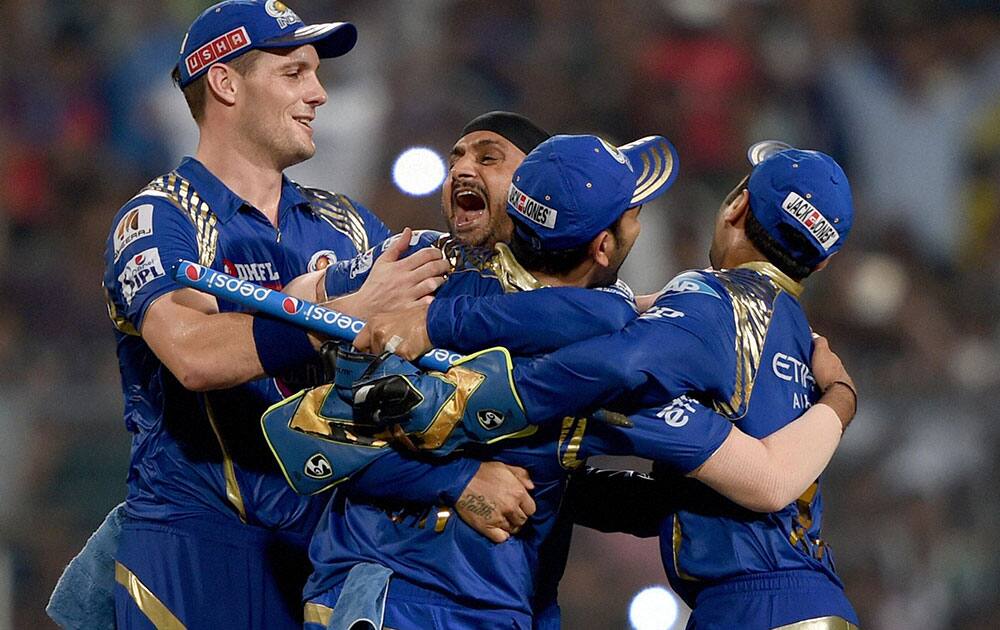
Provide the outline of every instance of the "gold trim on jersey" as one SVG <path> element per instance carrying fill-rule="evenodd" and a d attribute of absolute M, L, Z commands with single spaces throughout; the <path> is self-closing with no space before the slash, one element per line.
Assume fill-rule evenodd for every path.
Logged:
<path fill-rule="evenodd" d="M 560 465 L 566 470 L 576 470 L 586 463 L 578 457 L 587 426 L 587 418 L 576 418 L 568 416 L 563 419 L 558 444 L 558 452 L 560 456 Z"/>
<path fill-rule="evenodd" d="M 218 243 L 218 219 L 207 203 L 200 198 L 189 182 L 181 177 L 174 171 L 153 180 L 128 202 L 144 196 L 153 196 L 166 199 L 187 215 L 195 228 L 199 264 L 210 267 L 216 256 Z M 108 314 L 115 327 L 124 334 L 140 336 L 134 325 L 118 312 L 106 289 L 105 290 Z"/>
<path fill-rule="evenodd" d="M 444 530 L 452 514 L 452 510 L 445 507 L 438 507 L 434 529 L 434 533 L 442 533 Z"/>
<path fill-rule="evenodd" d="M 203 395 L 206 414 L 223 456 L 223 464 L 227 499 L 236 510 L 240 518 L 244 523 L 247 521 L 245 507 L 241 491 L 236 478 L 234 463 L 224 443 L 220 432 L 207 394 Z"/>
<path fill-rule="evenodd" d="M 116 560 L 115 565 L 115 578 L 118 584 L 122 585 L 135 603 L 140 612 L 147 617 L 157 630 L 186 630 L 184 625 L 148 588 L 126 567 Z"/>
<path fill-rule="evenodd" d="M 738 273 L 738 268 L 733 270 L 714 271 L 710 272 L 722 285 L 731 298 L 735 327 L 735 346 L 736 368 L 732 397 L 727 401 L 713 401 L 713 409 L 735 421 L 746 413 L 762 357 L 763 348 L 773 312 L 773 303 L 782 290 L 768 274 L 760 273 L 754 276 Z"/>
<path fill-rule="evenodd" d="M 307 602 L 304 606 L 303 610 L 305 623 L 318 624 L 325 628 L 329 625 L 331 619 L 334 612 L 333 608 L 314 602 Z M 383 625 L 380 630 L 393 630 L 393 629 Z"/>
<path fill-rule="evenodd" d="M 825 617 L 816 618 L 800 621 L 774 628 L 773 630 L 859 630 L 859 627 L 843 618 L 838 616 L 823 616 Z"/>
<path fill-rule="evenodd" d="M 529 291 L 547 286 L 537 279 L 520 264 L 514 257 L 508 246 L 502 243 L 497 243 L 495 247 L 495 253 L 487 263 L 489 270 L 493 272 L 500 283 L 505 293 L 509 293 L 517 291 Z"/>
<path fill-rule="evenodd" d="M 700 581 L 699 579 L 684 572 L 679 565 L 679 556 L 683 535 L 679 515 L 675 513 L 672 517 L 672 557 L 674 570 L 680 579 L 691 581 Z"/>
<path fill-rule="evenodd" d="M 812 504 L 818 489 L 818 482 L 813 482 L 800 497 L 796 499 L 795 504 L 798 513 L 795 518 L 788 542 L 794 547 L 798 547 L 799 543 L 803 543 L 803 552 L 817 560 L 822 560 L 826 550 L 826 542 L 819 538 L 812 539 L 808 538 L 808 530 L 813 526 Z"/>
<path fill-rule="evenodd" d="M 107 288 L 102 285 L 104 292 L 108 316 L 112 321 L 115 327 L 122 333 L 133 336 L 140 336 L 137 330 L 128 319 L 118 313 L 117 308 L 112 299 L 110 293 Z"/>
<path fill-rule="evenodd" d="M 198 263 L 204 266 L 210 266 L 215 259 L 218 245 L 218 218 L 207 203 L 199 196 L 190 183 L 175 172 L 152 180 L 137 196 L 141 196 L 146 193 L 158 193 L 170 201 L 188 216 L 195 228 L 199 258 Z"/>
<path fill-rule="evenodd" d="M 304 616 L 304 622 L 321 625 L 324 629 L 328 626 L 333 614 L 333 608 L 314 602 L 307 602 L 304 606 L 303 612 Z"/>
<path fill-rule="evenodd" d="M 369 242 L 363 219 L 355 206 L 346 196 L 318 189 L 306 187 L 294 184 L 307 199 L 311 210 L 335 230 L 345 235 L 355 247 L 357 255 L 369 250 Z"/>
<path fill-rule="evenodd" d="M 753 261 L 742 264 L 736 268 L 745 268 L 753 270 L 768 277 L 783 290 L 796 298 L 800 297 L 805 287 L 800 283 L 794 280 L 771 263 L 764 261 Z"/>

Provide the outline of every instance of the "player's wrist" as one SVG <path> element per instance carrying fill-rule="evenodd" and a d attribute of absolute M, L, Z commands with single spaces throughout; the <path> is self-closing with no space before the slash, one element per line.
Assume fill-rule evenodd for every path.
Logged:
<path fill-rule="evenodd" d="M 279 376 L 291 369 L 313 358 L 317 351 L 308 333 L 297 327 L 277 319 L 261 314 L 253 315 L 252 331 L 258 358 L 265 373 L 271 376 Z"/>
<path fill-rule="evenodd" d="M 842 431 L 845 431 L 856 414 L 858 401 L 857 393 L 853 384 L 843 380 L 835 380 L 827 385 L 819 402 L 831 407 L 841 421 Z"/>

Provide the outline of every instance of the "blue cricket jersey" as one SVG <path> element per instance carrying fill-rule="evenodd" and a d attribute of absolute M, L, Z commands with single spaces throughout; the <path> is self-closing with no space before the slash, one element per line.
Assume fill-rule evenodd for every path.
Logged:
<path fill-rule="evenodd" d="M 627 413 L 644 407 L 672 430 L 684 430 L 702 411 L 692 403 L 697 400 L 724 415 L 745 433 L 761 439 L 799 417 L 820 396 L 810 369 L 812 334 L 797 298 L 803 288 L 769 263 L 749 263 L 726 271 L 689 271 L 673 279 L 651 309 L 617 333 L 584 341 L 531 361 L 517 363 L 514 382 L 529 417 L 538 422 L 608 404 Z M 821 537 L 823 502 L 818 479 L 797 501 L 772 514 L 753 513 L 740 507 L 701 484 L 688 479 L 693 491 L 688 502 L 663 523 L 661 534 L 662 557 L 672 586 L 692 607 L 701 589 L 739 577 L 805 570 L 826 577 L 835 590 L 843 589 L 828 546 Z M 834 605 L 833 613 L 857 621 L 845 600 Z M 688 471 L 666 464 L 676 472 Z"/>
<path fill-rule="evenodd" d="M 556 598 L 556 585 L 565 562 L 572 523 L 558 516 L 568 472 L 582 466 L 587 456 L 595 454 L 638 454 L 675 462 L 679 468 L 694 469 L 710 456 L 729 433 L 730 422 L 705 408 L 699 408 L 706 421 L 690 423 L 687 440 L 665 434 L 656 415 L 634 418 L 635 427 L 626 430 L 604 423 L 569 417 L 541 429 L 531 437 L 468 450 L 460 457 L 433 465 L 408 454 L 392 453 L 381 457 L 336 492 L 317 529 L 309 552 L 315 570 L 304 591 L 305 600 L 315 599 L 342 584 L 351 568 L 360 562 L 375 562 L 393 569 L 393 583 L 415 587 L 465 607 L 544 615 L 550 622 Z M 633 295 L 623 282 L 601 290 L 545 288 L 515 261 L 506 246 L 498 245 L 495 252 L 465 248 L 446 236 L 422 235 L 414 238 L 414 248 L 434 241 L 455 267 L 430 308 L 436 318 L 446 319 L 472 302 L 488 317 L 464 320 L 464 343 L 471 349 L 499 340 L 523 353 L 544 352 L 587 337 L 614 332 L 636 317 Z M 518 535 L 501 544 L 493 544 L 462 522 L 450 508 L 482 460 L 494 460 L 526 468 L 536 486 L 532 494 L 538 509 Z M 402 496 L 394 487 L 397 478 L 410 480 L 423 470 L 453 470 L 452 478 L 462 478 L 462 484 L 428 486 L 424 497 Z M 363 261 L 339 263 L 336 270 L 348 280 L 328 278 L 327 289 L 349 290 L 371 264 Z M 525 316 L 520 291 L 531 290 L 533 310 Z M 446 344 L 464 349 L 461 343 Z"/>
<path fill-rule="evenodd" d="M 127 512 L 131 517 L 165 522 L 191 516 L 210 516 L 267 527 L 308 533 L 322 506 L 318 500 L 298 496 L 288 487 L 268 451 L 258 426 L 262 411 L 283 397 L 274 379 L 265 378 L 226 390 L 198 393 L 185 390 L 138 334 L 149 305 L 165 294 L 183 287 L 172 279 L 172 267 L 182 258 L 276 289 L 298 275 L 356 255 L 387 238 L 389 230 L 375 215 L 347 197 L 301 186 L 284 178 L 276 227 L 258 210 L 239 198 L 195 159 L 186 157 L 174 171 L 155 179 L 117 212 L 106 244 L 104 281 L 108 310 L 114 323 L 125 405 L 124 420 L 133 437 L 128 479 Z M 219 311 L 239 311 L 243 308 L 221 301 Z"/>

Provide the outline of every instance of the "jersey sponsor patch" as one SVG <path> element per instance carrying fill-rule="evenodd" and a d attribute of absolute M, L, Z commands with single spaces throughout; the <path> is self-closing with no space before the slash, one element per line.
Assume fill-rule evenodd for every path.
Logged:
<path fill-rule="evenodd" d="M 235 263 L 227 259 L 223 259 L 223 267 L 226 273 L 242 280 L 260 283 L 272 286 L 276 283 L 280 283 L 280 275 L 274 270 L 272 262 L 254 263 L 256 262 L 242 263 Z"/>
<path fill-rule="evenodd" d="M 557 215 L 556 210 L 541 203 L 522 192 L 513 184 L 511 184 L 508 196 L 508 204 L 519 214 L 525 218 L 537 224 L 550 229 L 554 229 L 556 221 Z"/>
<path fill-rule="evenodd" d="M 788 194 L 782 204 L 782 209 L 803 225 L 822 247 L 826 252 L 839 238 L 839 233 L 820 211 L 808 201 L 793 191 Z"/>
<path fill-rule="evenodd" d="M 614 294 L 619 296 L 626 300 L 633 309 L 637 311 L 635 296 L 634 292 L 629 285 L 619 278 L 613 285 L 602 287 L 596 287 L 596 290 Z"/>
<path fill-rule="evenodd" d="M 705 281 L 698 272 L 686 272 L 677 276 L 668 283 L 663 289 L 661 293 L 665 295 L 670 294 L 693 293 L 706 294 L 721 300 L 721 298 L 714 288 Z"/>
<path fill-rule="evenodd" d="M 774 375 L 778 378 L 784 381 L 796 384 L 808 391 L 812 389 L 815 384 L 815 379 L 812 374 L 810 366 L 805 363 L 794 356 L 786 353 L 776 352 L 772 358 L 771 364 Z"/>
<path fill-rule="evenodd" d="M 664 306 L 653 306 L 640 315 L 639 319 L 667 319 L 680 318 L 686 316 L 683 312 Z"/>
<path fill-rule="evenodd" d="M 314 253 L 311 257 L 306 268 L 310 272 L 325 269 L 329 266 L 337 261 L 337 256 L 335 252 L 331 250 L 321 250 Z"/>
<path fill-rule="evenodd" d="M 145 250 L 131 257 L 121 273 L 117 278 L 122 291 L 122 295 L 129 307 L 136 293 L 154 279 L 165 275 L 159 254 L 158 249 L 154 247 Z"/>
<path fill-rule="evenodd" d="M 363 254 L 351 260 L 349 275 L 350 279 L 354 279 L 359 275 L 367 272 L 373 266 L 374 256 L 374 250 L 368 250 Z"/>
<path fill-rule="evenodd" d="M 140 239 L 153 234 L 152 216 L 153 212 L 153 204 L 144 204 L 132 208 L 124 214 L 115 228 L 113 240 L 114 262 L 117 263 L 123 251 L 132 243 Z"/>
<path fill-rule="evenodd" d="M 690 420 L 690 415 L 696 413 L 695 401 L 687 396 L 680 396 L 672 401 L 669 405 L 661 409 L 656 413 L 656 417 L 662 419 L 666 425 L 676 428 L 684 427 Z"/>

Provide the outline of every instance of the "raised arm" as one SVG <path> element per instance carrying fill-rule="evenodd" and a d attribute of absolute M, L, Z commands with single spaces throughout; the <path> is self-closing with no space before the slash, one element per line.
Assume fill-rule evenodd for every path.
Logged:
<path fill-rule="evenodd" d="M 798 419 L 779 430 L 759 440 L 734 429 L 716 452 L 690 475 L 748 509 L 763 512 L 778 511 L 801 495 L 826 467 L 838 445 L 843 432 L 854 417 L 857 399 L 853 382 L 836 355 L 831 352 L 825 338 L 816 338 L 813 362 L 813 368 L 817 383 L 825 392 L 821 400 Z"/>
<path fill-rule="evenodd" d="M 320 340 L 293 326 L 265 316 L 231 312 L 220 312 L 215 298 L 190 289 L 182 288 L 165 277 L 161 286 L 150 300 L 142 318 L 140 332 L 152 350 L 187 389 L 201 391 L 227 388 L 267 375 L 277 376 L 313 357 Z M 334 299 L 329 303 L 339 310 L 363 318 L 382 309 L 406 308 L 424 301 L 442 282 L 447 263 L 438 255 L 420 252 L 409 259 L 399 259 L 407 241 L 401 239 L 390 244 L 375 263 L 367 280 L 356 293 Z M 174 259 L 193 257 L 191 252 L 180 252 Z"/>
<path fill-rule="evenodd" d="M 855 413 L 856 401 L 853 382 L 836 355 L 831 352 L 825 340 L 818 337 L 812 367 L 818 385 L 826 390 L 821 399 L 797 419 L 764 438 L 758 439 L 744 433 L 723 417 L 691 398 L 682 396 L 663 408 L 645 411 L 631 417 L 631 428 L 609 423 L 597 423 L 587 429 L 584 454 L 634 455 L 664 463 L 672 470 L 699 480 L 742 507 L 760 512 L 777 511 L 794 501 L 824 470 L 839 443 L 843 431 Z"/>
<path fill-rule="evenodd" d="M 463 353 L 469 353 L 493 346 L 503 346 L 516 355 L 534 355 L 552 351 L 574 342 L 619 330 L 638 315 L 626 285 L 609 289 L 546 288 L 525 292 L 484 296 L 464 296 L 438 298 L 428 306 L 419 306 L 408 310 L 381 314 L 371 319 L 355 341 L 357 348 L 377 355 L 389 347 L 393 352 L 408 360 L 414 360 L 433 347 L 446 348 Z"/>

